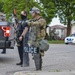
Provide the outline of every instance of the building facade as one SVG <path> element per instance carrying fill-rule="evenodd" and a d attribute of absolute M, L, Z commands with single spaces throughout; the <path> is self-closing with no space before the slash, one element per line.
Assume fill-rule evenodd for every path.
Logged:
<path fill-rule="evenodd" d="M 67 31 L 67 27 L 63 25 L 52 25 L 54 26 L 49 26 L 49 29 L 47 30 L 48 34 L 52 36 L 52 37 L 64 39 L 66 36 Z"/>

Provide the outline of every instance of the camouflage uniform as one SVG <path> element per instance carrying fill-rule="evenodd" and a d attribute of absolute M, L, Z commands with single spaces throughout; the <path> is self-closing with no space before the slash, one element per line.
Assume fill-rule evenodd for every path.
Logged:
<path fill-rule="evenodd" d="M 28 25 L 32 28 L 30 30 L 30 35 L 31 45 L 35 45 L 33 46 L 38 47 L 38 40 L 43 39 L 44 39 L 46 34 L 45 35 L 46 22 L 44 18 L 40 17 L 38 19 L 34 20 L 34 19 L 29 22 L 28 21 Z M 42 60 L 40 52 L 39 54 L 34 54 L 34 58 L 35 64 L 37 70 L 41 69 L 42 65 L 41 62 L 42 64 Z"/>

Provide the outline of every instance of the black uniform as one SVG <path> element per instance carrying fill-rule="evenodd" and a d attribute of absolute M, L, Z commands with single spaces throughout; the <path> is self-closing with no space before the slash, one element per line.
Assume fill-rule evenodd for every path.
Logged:
<path fill-rule="evenodd" d="M 22 33 L 26 26 L 27 27 L 28 27 L 25 21 L 28 19 L 24 19 L 22 20 L 18 23 L 17 30 L 17 34 L 16 35 L 17 39 L 16 37 L 17 44 L 19 44 L 18 49 L 20 60 L 20 65 L 24 64 L 23 63 L 23 43 L 24 37 L 21 42 L 19 39 L 19 37 L 20 37 Z M 28 38 L 27 35 L 26 37 Z M 27 32 L 27 34 L 28 34 L 28 33 Z"/>

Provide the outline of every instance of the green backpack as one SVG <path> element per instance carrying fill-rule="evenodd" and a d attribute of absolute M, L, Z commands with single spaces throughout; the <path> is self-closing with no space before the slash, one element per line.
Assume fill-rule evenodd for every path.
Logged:
<path fill-rule="evenodd" d="M 49 48 L 49 44 L 47 40 L 42 39 L 40 40 L 39 41 L 39 48 L 40 50 L 47 51 Z"/>

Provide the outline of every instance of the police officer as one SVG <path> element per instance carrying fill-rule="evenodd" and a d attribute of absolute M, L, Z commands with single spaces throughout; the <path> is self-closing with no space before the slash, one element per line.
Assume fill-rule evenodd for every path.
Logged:
<path fill-rule="evenodd" d="M 39 47 L 38 42 L 40 39 L 44 39 L 45 38 L 45 34 L 46 22 L 44 18 L 40 16 L 40 11 L 37 7 L 33 7 L 30 11 L 30 13 L 33 19 L 29 21 L 28 20 L 28 24 L 31 28 L 31 34 L 30 32 L 31 36 L 30 34 L 31 39 L 30 37 L 31 41 L 31 45 L 33 45 L 38 48 Z M 35 62 L 36 70 L 41 70 L 42 68 L 42 57 L 40 56 L 44 55 L 44 53 L 41 49 L 40 51 L 41 52 L 33 55 L 35 57 L 33 57 Z"/>
<path fill-rule="evenodd" d="M 23 65 L 23 41 L 24 41 L 24 43 L 27 43 L 28 42 L 28 33 L 27 32 L 28 32 L 28 27 L 26 23 L 26 20 L 27 20 L 27 14 L 26 11 L 23 11 L 21 12 L 21 21 L 19 23 L 17 27 L 17 37 L 18 39 L 17 39 L 17 42 L 18 42 L 18 52 L 19 52 L 20 62 L 19 63 L 17 63 L 17 65 L 21 65 L 22 66 Z M 26 56 L 25 57 L 27 57 L 28 60 L 29 60 L 28 54 L 25 54 Z M 26 64 L 26 66 L 29 66 L 29 61 L 28 61 L 28 64 Z M 23 34 L 25 34 L 24 36 Z M 24 40 L 24 39 L 26 39 Z M 24 31 L 24 32 L 23 32 Z M 24 37 L 25 36 L 25 37 Z M 27 62 L 26 63 L 27 63 Z"/>

